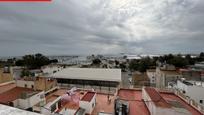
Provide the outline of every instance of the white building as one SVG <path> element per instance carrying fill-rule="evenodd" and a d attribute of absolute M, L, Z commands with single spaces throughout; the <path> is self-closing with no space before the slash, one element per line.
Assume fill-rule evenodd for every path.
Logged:
<path fill-rule="evenodd" d="M 154 86 L 155 84 L 156 86 L 156 69 L 148 69 L 146 72 L 148 77 L 150 81 L 150 84 Z"/>
<path fill-rule="evenodd" d="M 204 82 L 194 81 L 178 80 L 177 83 L 176 88 L 180 90 L 180 91 L 191 99 L 193 99 L 197 103 L 203 106 L 204 106 Z"/>
<path fill-rule="evenodd" d="M 16 108 L 4 105 L 1 105 L 0 103 L 0 115 L 43 115 L 38 113 L 26 111 L 21 109 Z"/>
<path fill-rule="evenodd" d="M 41 107 L 41 113 L 45 115 L 52 115 L 50 114 L 54 113 L 60 108 L 61 104 L 61 96 L 57 97 L 56 98 L 56 99 L 51 102 L 47 103 L 44 107 Z"/>
<path fill-rule="evenodd" d="M 80 115 L 91 114 L 93 110 L 96 105 L 96 92 L 87 91 L 81 98 L 78 103 L 73 101 L 73 100 L 66 101 L 64 104 L 63 100 L 63 96 L 53 95 L 52 100 L 53 101 L 48 102 L 45 106 L 41 108 L 41 113 L 45 115 L 50 115 L 56 113 L 58 113 L 64 115 Z M 76 96 L 74 93 L 71 98 L 76 98 L 73 96 Z"/>
<path fill-rule="evenodd" d="M 181 73 L 179 73 L 173 65 L 170 65 L 166 64 L 160 67 L 157 67 L 156 70 L 156 87 L 160 88 L 164 88 L 168 87 L 169 84 L 176 83 L 177 80 L 182 77 Z"/>
<path fill-rule="evenodd" d="M 99 90 L 104 89 L 108 89 L 112 88 L 114 92 L 116 87 L 117 88 L 120 85 L 121 81 L 121 69 L 111 69 L 87 68 L 65 68 L 58 72 L 54 73 L 51 77 L 56 78 L 60 86 L 61 85 L 70 85 L 70 87 L 84 88 L 89 90 L 92 89 Z"/>
<path fill-rule="evenodd" d="M 41 69 L 43 73 L 48 74 L 52 74 L 58 71 L 62 70 L 63 67 L 62 66 L 54 65 L 49 65 L 47 66 L 43 66 Z"/>
<path fill-rule="evenodd" d="M 28 109 L 33 110 L 33 107 L 38 104 L 41 106 L 45 104 L 45 96 L 44 91 L 36 91 L 32 89 L 19 87 L 15 87 L 11 89 L 0 94 L 0 103 L 23 109 Z"/>
<path fill-rule="evenodd" d="M 60 71 L 53 74 L 54 79 L 55 78 L 70 79 L 88 80 L 92 80 L 105 81 L 112 81 L 121 82 L 121 69 L 109 69 L 93 68 L 65 68 Z"/>
<path fill-rule="evenodd" d="M 91 114 L 93 110 L 96 105 L 96 93 L 94 92 L 87 92 L 82 98 L 79 102 L 79 104 L 80 108 L 81 108 L 85 109 L 85 113 L 87 114 Z"/>

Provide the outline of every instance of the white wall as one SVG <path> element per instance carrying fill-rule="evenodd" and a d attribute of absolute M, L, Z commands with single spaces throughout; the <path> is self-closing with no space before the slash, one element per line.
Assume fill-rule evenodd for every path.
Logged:
<path fill-rule="evenodd" d="M 39 93 L 34 95 L 29 98 L 25 99 L 18 99 L 14 101 L 16 105 L 20 108 L 25 109 L 32 107 L 40 102 L 45 102 L 45 100 L 44 91 L 43 91 Z M 42 97 L 44 98 L 41 98 L 40 96 L 43 95 Z"/>
<path fill-rule="evenodd" d="M 188 89 L 187 93 L 186 91 L 186 95 L 187 95 L 191 98 L 197 102 L 197 103 L 203 105 L 204 107 L 204 87 L 195 86 L 190 86 Z M 203 103 L 201 104 L 200 101 L 201 100 L 203 100 Z"/>
<path fill-rule="evenodd" d="M 61 70 L 63 68 L 59 66 L 53 66 L 51 67 L 50 66 L 42 68 L 43 73 L 53 74 L 53 71 L 57 71 L 56 72 Z"/>
<path fill-rule="evenodd" d="M 43 91 L 29 98 L 29 103 L 31 108 L 32 107 L 37 104 L 37 103 L 45 101 L 43 102 L 47 101 L 45 99 L 45 92 Z"/>
<path fill-rule="evenodd" d="M 194 86 L 187 85 L 178 80 L 177 83 L 177 88 L 180 90 L 185 91 L 185 95 L 188 96 L 199 104 L 201 105 L 203 105 L 204 105 L 204 91 L 204 87 L 193 85 Z M 200 100 L 203 100 L 203 103 L 201 104 L 200 102 Z"/>
<path fill-rule="evenodd" d="M 57 98 L 53 101 L 48 103 L 43 107 L 41 109 L 41 113 L 45 115 L 51 115 L 51 111 L 48 110 L 51 110 L 51 106 L 55 104 L 56 108 L 57 111 L 58 107 L 58 103 L 56 102 L 60 101 L 61 97 L 60 95 L 58 98 Z"/>
<path fill-rule="evenodd" d="M 151 115 L 190 115 L 190 113 L 188 111 L 181 108 L 172 108 L 174 107 L 168 108 L 156 106 L 147 93 L 144 89 L 143 87 L 142 92 L 142 97 L 144 100 L 147 107 L 150 112 Z"/>
<path fill-rule="evenodd" d="M 143 87 L 142 92 L 142 97 L 144 100 L 146 105 L 149 110 L 151 115 L 155 115 L 156 111 L 155 105 L 154 105 L 152 101 L 151 103 L 151 100 L 149 96 L 145 90 L 144 89 Z"/>
<path fill-rule="evenodd" d="M 151 85 L 152 84 L 155 84 L 156 82 L 156 72 L 153 72 L 147 71 L 147 75 L 150 80 Z"/>
<path fill-rule="evenodd" d="M 87 111 L 86 112 L 86 113 L 91 114 L 96 104 L 96 93 L 90 102 L 86 101 L 79 101 L 79 106 Z M 92 108 L 93 103 L 94 105 Z"/>
<path fill-rule="evenodd" d="M 63 109 L 60 113 L 60 114 L 65 115 L 75 115 L 75 114 L 77 110 L 75 109 Z"/>
<path fill-rule="evenodd" d="M 41 113 L 44 115 L 51 115 L 51 111 L 45 108 L 46 107 L 41 107 Z"/>
<path fill-rule="evenodd" d="M 27 86 L 27 88 L 32 88 L 32 84 L 34 87 L 34 81 L 30 81 L 20 80 L 16 80 L 16 85 L 19 87 L 25 87 L 25 83 Z"/>
<path fill-rule="evenodd" d="M 29 108 L 29 100 L 27 99 L 19 99 L 17 100 L 18 104 L 18 107 L 22 109 L 26 109 Z"/>
<path fill-rule="evenodd" d="M 181 82 L 183 81 L 177 80 L 177 88 L 183 91 L 187 91 L 188 90 L 188 86 L 185 84 Z"/>

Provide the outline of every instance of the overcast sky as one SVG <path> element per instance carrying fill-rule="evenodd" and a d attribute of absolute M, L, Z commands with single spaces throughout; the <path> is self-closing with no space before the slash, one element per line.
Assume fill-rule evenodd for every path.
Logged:
<path fill-rule="evenodd" d="M 0 3 L 0 56 L 16 56 L 39 52 L 47 55 L 68 54 L 99 54 L 134 53 L 138 54 L 141 53 L 146 54 L 151 53 L 151 54 L 174 53 L 196 53 L 204 51 L 204 0 L 54 0 L 49 3 Z"/>

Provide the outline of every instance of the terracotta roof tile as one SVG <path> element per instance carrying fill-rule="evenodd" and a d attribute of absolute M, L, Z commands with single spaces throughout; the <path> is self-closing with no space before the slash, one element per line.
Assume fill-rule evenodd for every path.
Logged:
<path fill-rule="evenodd" d="M 0 88 L 0 94 L 9 90 L 17 86 L 16 85 L 15 83 L 9 83 L 11 84 L 1 85 Z"/>
<path fill-rule="evenodd" d="M 81 101 L 86 101 L 90 102 L 96 93 L 94 92 L 88 92 L 82 97 Z"/>
<path fill-rule="evenodd" d="M 24 92 L 28 93 L 37 92 L 33 90 L 32 89 L 19 87 L 16 87 L 0 94 L 0 103 L 4 104 L 8 104 L 8 102 L 11 102 L 19 98 L 22 93 Z"/>
<path fill-rule="evenodd" d="M 145 88 L 146 93 L 147 92 L 151 99 L 151 101 L 153 101 L 155 105 L 161 107 L 165 107 L 170 108 L 171 107 L 170 104 L 167 103 L 164 99 L 159 93 L 160 92 L 158 92 L 153 88 Z"/>
<path fill-rule="evenodd" d="M 150 115 L 149 111 L 146 106 L 143 100 L 142 99 L 142 92 L 141 90 L 125 89 L 120 89 L 118 92 L 119 99 L 123 100 L 128 101 L 129 105 L 129 115 Z"/>

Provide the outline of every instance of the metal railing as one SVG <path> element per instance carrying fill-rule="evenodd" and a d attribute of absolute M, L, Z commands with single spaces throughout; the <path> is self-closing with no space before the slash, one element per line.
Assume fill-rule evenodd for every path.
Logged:
<path fill-rule="evenodd" d="M 204 114 L 204 106 L 201 105 L 196 102 L 188 96 L 187 96 L 180 91 L 176 89 L 168 88 L 164 88 L 160 89 L 157 89 L 158 91 L 163 92 L 169 93 L 173 93 L 179 97 L 194 108 L 200 112 Z"/>

